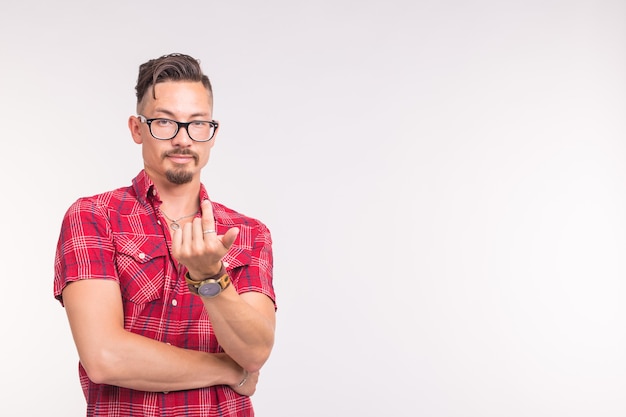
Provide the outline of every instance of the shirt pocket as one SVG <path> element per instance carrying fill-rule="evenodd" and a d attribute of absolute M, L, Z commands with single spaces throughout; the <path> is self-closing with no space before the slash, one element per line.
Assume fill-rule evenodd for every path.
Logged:
<path fill-rule="evenodd" d="M 119 278 L 122 295 L 124 300 L 137 304 L 144 304 L 162 298 L 168 259 L 168 252 L 165 240 L 158 236 L 134 235 L 123 234 L 116 236 L 115 241 L 117 254 L 116 259 L 116 266 Z"/>

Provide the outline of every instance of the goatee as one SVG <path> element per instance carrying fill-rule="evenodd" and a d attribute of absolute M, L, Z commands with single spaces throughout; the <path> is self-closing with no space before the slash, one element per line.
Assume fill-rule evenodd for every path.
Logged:
<path fill-rule="evenodd" d="M 177 185 L 184 184 L 191 182 L 193 178 L 193 173 L 184 170 L 181 165 L 181 169 L 173 169 L 167 170 L 165 174 L 167 179 L 172 183 Z M 183 155 L 191 155 L 195 162 L 196 166 L 197 166 L 199 158 L 197 154 L 188 149 L 178 149 L 167 152 L 165 152 L 161 155 L 164 161 L 168 156 Z"/>
<path fill-rule="evenodd" d="M 189 183 L 193 178 L 192 173 L 184 170 L 166 170 L 166 177 L 171 183 L 179 185 Z"/>

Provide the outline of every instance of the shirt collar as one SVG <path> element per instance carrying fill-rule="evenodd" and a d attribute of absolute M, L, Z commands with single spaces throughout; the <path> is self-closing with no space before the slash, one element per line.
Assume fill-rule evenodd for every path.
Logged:
<path fill-rule="evenodd" d="M 142 204 L 146 204 L 153 199 L 160 200 L 156 186 L 152 181 L 144 170 L 141 170 L 139 174 L 133 179 L 133 187 L 138 199 Z M 204 184 L 200 184 L 199 199 L 200 203 L 209 197 Z"/>

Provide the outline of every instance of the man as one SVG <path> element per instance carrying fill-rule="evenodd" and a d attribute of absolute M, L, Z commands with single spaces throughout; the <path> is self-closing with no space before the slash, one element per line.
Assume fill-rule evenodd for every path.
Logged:
<path fill-rule="evenodd" d="M 70 207 L 63 220 L 55 261 L 54 295 L 65 308 L 80 360 L 79 376 L 86 399 L 88 416 L 254 416 L 250 397 L 255 391 L 260 369 L 269 357 L 273 345 L 275 328 L 275 297 L 272 281 L 272 254 L 270 233 L 264 224 L 210 200 L 201 178 L 201 169 L 207 164 L 219 125 L 212 117 L 213 98 L 211 85 L 196 59 L 183 54 L 170 54 L 140 65 L 137 86 L 137 115 L 129 117 L 128 124 L 133 140 L 142 146 L 144 167 L 130 186 L 78 200 Z"/>

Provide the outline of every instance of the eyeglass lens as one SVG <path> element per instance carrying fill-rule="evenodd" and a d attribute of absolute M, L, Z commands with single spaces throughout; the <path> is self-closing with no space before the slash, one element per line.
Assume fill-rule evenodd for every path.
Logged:
<path fill-rule="evenodd" d="M 150 129 L 153 136 L 158 139 L 167 140 L 172 139 L 178 132 L 179 128 L 179 122 L 167 119 L 154 119 L 150 124 Z M 205 121 L 196 121 L 188 123 L 180 123 L 182 126 L 186 127 L 187 132 L 192 139 L 198 141 L 207 141 L 212 138 L 215 128 L 212 123 Z"/>

